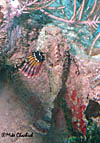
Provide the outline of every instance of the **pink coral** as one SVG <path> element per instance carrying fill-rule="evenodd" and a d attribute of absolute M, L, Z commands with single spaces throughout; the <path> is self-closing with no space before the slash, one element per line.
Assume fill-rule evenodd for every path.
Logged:
<path fill-rule="evenodd" d="M 72 124 L 74 128 L 76 131 L 81 131 L 85 136 L 86 134 L 86 125 L 84 120 L 83 119 L 83 113 L 86 107 L 82 102 L 82 99 L 77 96 L 77 91 L 74 89 L 72 92 L 71 96 L 70 97 L 66 96 L 65 98 L 66 102 L 71 110 L 72 112 Z"/>

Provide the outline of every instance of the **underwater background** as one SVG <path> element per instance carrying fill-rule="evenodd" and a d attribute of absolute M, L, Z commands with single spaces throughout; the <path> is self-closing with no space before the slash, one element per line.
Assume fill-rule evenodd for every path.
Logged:
<path fill-rule="evenodd" d="M 100 41 L 100 0 L 2 0 L 0 3 L 0 143 L 100 143 Z"/>

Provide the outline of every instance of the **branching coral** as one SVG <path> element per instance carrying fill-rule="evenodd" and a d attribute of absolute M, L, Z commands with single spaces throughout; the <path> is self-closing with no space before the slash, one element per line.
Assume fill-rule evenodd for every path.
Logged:
<path fill-rule="evenodd" d="M 63 9 L 61 9 L 61 12 L 63 16 L 63 18 L 59 17 L 56 16 L 49 12 L 44 9 L 40 9 L 40 11 L 52 18 L 59 21 L 63 22 L 67 24 L 76 24 L 89 25 L 89 27 L 91 27 L 96 30 L 97 30 L 97 29 L 99 25 L 97 24 L 100 24 L 100 20 L 99 7 L 98 5 L 100 5 L 100 1 L 99 3 L 98 0 L 95 0 L 94 4 L 92 6 L 90 5 L 86 7 L 87 3 L 86 0 L 83 0 L 80 6 L 78 7 L 77 8 L 76 0 L 74 0 L 74 4 L 73 13 L 72 17 L 69 20 L 65 12 L 64 11 L 66 7 L 66 6 L 65 4 Z M 96 41 L 100 38 L 100 34 L 98 34 L 91 45 L 90 52 L 89 51 L 89 56 L 91 56 L 94 45 Z M 60 0 L 60 5 L 63 6 L 63 2 Z"/>
<path fill-rule="evenodd" d="M 22 15 L 24 13 L 29 13 L 33 12 L 37 10 L 39 10 L 43 13 L 49 17 L 50 17 L 57 21 L 64 22 L 66 24 L 83 25 L 87 25 L 95 30 L 98 30 L 99 25 L 97 24 L 100 24 L 100 13 L 99 9 L 100 3 L 98 0 L 95 0 L 94 3 L 91 4 L 90 1 L 88 2 L 85 0 L 83 0 L 79 5 L 76 0 L 72 0 L 74 1 L 69 3 L 72 4 L 73 10 L 72 16 L 71 14 L 69 19 L 69 17 L 66 12 L 67 4 L 68 2 L 65 3 L 65 1 L 59 0 L 39 0 L 41 1 L 36 0 L 32 0 L 20 1 L 16 0 L 15 3 L 11 1 L 6 0 L 7 5 L 9 13 L 8 11 L 8 13 L 9 19 L 7 23 L 8 23 L 16 16 L 18 17 Z M 98 34 L 94 39 L 91 45 L 90 52 L 89 51 L 89 56 L 91 56 L 93 48 L 96 42 L 100 37 L 100 36 L 99 32 Z M 9 23 L 8 26 L 6 25 L 5 27 L 6 29 L 9 28 Z M 56 13 L 58 12 L 60 16 L 57 16 Z M 16 6 L 16 7 L 14 6 L 15 4 Z M 57 5 L 58 3 L 58 7 Z M 55 5 L 57 6 L 54 6 Z"/>

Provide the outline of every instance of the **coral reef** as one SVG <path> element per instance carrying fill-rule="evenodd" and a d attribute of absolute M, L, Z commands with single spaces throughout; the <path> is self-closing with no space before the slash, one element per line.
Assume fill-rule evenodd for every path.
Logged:
<path fill-rule="evenodd" d="M 45 141 L 58 143 L 62 142 L 71 143 L 75 143 L 77 142 L 82 143 L 99 142 L 100 128 L 100 91 L 99 87 L 100 83 L 99 65 L 99 56 L 100 50 L 94 47 L 98 46 L 98 39 L 100 38 L 100 34 L 98 31 L 98 27 L 100 23 L 100 19 L 99 10 L 100 2 L 96 0 L 91 4 L 86 1 L 87 0 L 79 1 L 73 0 L 73 2 L 69 0 L 68 1 L 56 0 L 26 0 L 28 1 L 20 0 L 6 0 L 0 2 L 0 87 L 1 89 L 8 84 L 15 96 L 15 100 L 14 103 L 19 103 L 18 100 L 20 100 L 21 107 L 25 108 L 24 112 L 28 114 L 25 127 L 33 132 L 41 135 L 45 135 Z M 38 52 L 36 51 L 42 52 L 45 59 L 38 75 L 33 78 L 29 77 L 30 78 L 24 77 L 23 72 L 18 71 L 20 66 L 32 52 Z"/>
<path fill-rule="evenodd" d="M 86 108 L 87 107 L 83 104 L 82 99 L 81 99 L 77 96 L 77 92 L 78 91 L 74 90 L 73 89 L 72 94 L 70 98 L 66 96 L 66 102 L 69 107 L 72 111 L 72 123 L 75 129 L 76 130 L 80 130 L 80 132 L 82 132 L 85 136 L 86 134 L 86 124 L 84 120 L 83 114 Z"/>

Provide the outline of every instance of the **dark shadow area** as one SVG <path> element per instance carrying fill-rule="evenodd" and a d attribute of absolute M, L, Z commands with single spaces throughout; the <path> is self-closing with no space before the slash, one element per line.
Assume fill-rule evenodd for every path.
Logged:
<path fill-rule="evenodd" d="M 95 117 L 99 117 L 100 119 L 100 107 L 99 103 L 96 102 L 92 100 L 91 101 L 90 99 L 87 107 L 85 111 L 86 119 L 88 120 L 92 117 L 97 118 Z"/>

